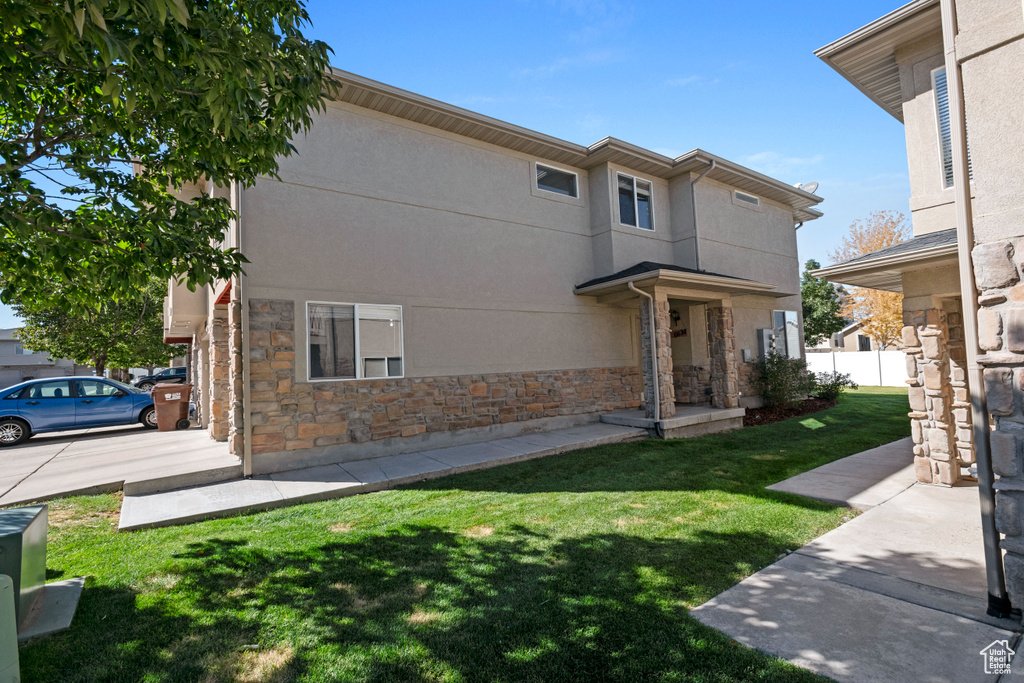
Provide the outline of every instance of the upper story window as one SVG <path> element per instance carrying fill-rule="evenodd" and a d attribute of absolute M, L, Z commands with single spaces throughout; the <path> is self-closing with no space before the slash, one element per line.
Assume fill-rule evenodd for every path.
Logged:
<path fill-rule="evenodd" d="M 620 223 L 654 231 L 654 225 L 652 201 L 652 186 L 650 182 L 619 173 L 618 178 L 619 212 Z"/>
<path fill-rule="evenodd" d="M 317 303 L 311 302 L 307 304 L 309 378 L 313 380 L 330 379 L 363 379 L 403 377 L 403 335 L 401 306 L 354 304 Z"/>
<path fill-rule="evenodd" d="M 577 174 L 553 168 L 537 163 L 536 168 L 536 180 L 538 189 L 547 191 L 574 198 L 578 197 L 578 185 Z"/>
<path fill-rule="evenodd" d="M 935 94 L 937 119 L 944 187 L 948 188 L 953 186 L 953 165 L 950 116 L 948 90 L 945 67 L 941 67 L 932 71 L 933 89 Z M 968 150 L 968 172 L 970 180 L 973 180 L 973 175 L 969 149 Z"/>

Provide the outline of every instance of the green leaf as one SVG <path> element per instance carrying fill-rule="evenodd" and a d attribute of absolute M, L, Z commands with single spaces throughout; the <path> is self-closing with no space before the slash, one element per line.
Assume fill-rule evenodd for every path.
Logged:
<path fill-rule="evenodd" d="M 99 6 L 93 3 L 87 5 L 92 22 L 103 31 L 107 33 L 107 26 Z"/>
<path fill-rule="evenodd" d="M 183 26 L 188 26 L 189 14 L 187 8 L 182 0 L 171 0 L 171 3 L 168 8 L 175 20 Z"/>
<path fill-rule="evenodd" d="M 75 12 L 73 17 L 76 29 L 80 38 L 83 34 L 84 23 L 85 15 L 85 7 L 79 7 Z"/>

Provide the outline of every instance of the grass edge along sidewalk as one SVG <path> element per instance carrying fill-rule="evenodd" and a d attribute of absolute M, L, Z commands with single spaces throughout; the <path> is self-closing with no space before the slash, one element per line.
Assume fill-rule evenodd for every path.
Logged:
<path fill-rule="evenodd" d="M 154 680 L 440 680 L 444 681 L 659 680 L 720 681 L 820 680 L 810 673 L 741 645 L 691 619 L 687 611 L 852 516 L 852 511 L 763 487 L 817 466 L 908 435 L 906 390 L 871 388 L 845 395 L 835 408 L 780 423 L 687 440 L 616 444 L 412 485 L 388 491 L 178 527 L 116 534 L 118 495 L 76 498 L 52 502 L 48 579 L 89 576 L 72 629 L 28 644 L 20 650 L 24 681 Z"/>

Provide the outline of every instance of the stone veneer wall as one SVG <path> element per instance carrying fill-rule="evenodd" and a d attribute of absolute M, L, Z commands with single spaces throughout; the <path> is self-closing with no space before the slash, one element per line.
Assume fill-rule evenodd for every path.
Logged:
<path fill-rule="evenodd" d="M 978 336 L 983 355 L 977 359 L 983 371 L 988 411 L 995 424 L 990 440 L 993 471 L 1000 477 L 996 484 L 996 526 L 1004 536 L 999 545 L 1005 551 L 1004 562 L 1008 593 L 1015 606 L 1024 605 L 1024 463 L 1021 450 L 1024 443 L 1024 415 L 1021 398 L 1024 393 L 1024 286 L 1021 282 L 1021 273 L 1024 269 L 1024 240 L 1018 240 L 1015 244 L 1004 240 L 974 246 L 972 257 L 976 284 L 979 291 Z"/>
<path fill-rule="evenodd" d="M 660 419 L 667 419 L 675 416 L 675 395 L 673 377 L 673 364 L 671 342 L 671 328 L 670 305 L 666 294 L 655 294 L 654 306 L 655 314 L 655 329 L 657 348 L 657 374 L 659 383 Z M 650 419 L 654 418 L 653 378 L 651 356 L 650 301 L 641 296 L 640 309 L 640 321 L 641 327 L 644 404 L 646 417 Z"/>
<path fill-rule="evenodd" d="M 716 306 L 708 304 L 707 309 L 707 331 L 711 364 L 712 406 L 716 408 L 739 408 L 739 391 L 737 365 L 735 355 L 735 343 L 732 308 L 728 306 Z"/>
<path fill-rule="evenodd" d="M 702 404 L 710 402 L 710 397 L 707 390 L 711 389 L 711 370 L 710 365 L 679 365 L 673 364 L 673 382 L 676 402 L 687 404 Z"/>
<path fill-rule="evenodd" d="M 210 321 L 209 333 L 210 337 L 210 408 L 209 431 L 212 438 L 218 441 L 227 441 L 229 433 L 230 399 L 230 350 L 227 311 L 220 309 L 215 309 Z"/>
<path fill-rule="evenodd" d="M 969 412 L 970 406 L 964 365 L 962 321 L 959 313 L 938 309 L 905 311 L 902 339 L 907 360 L 908 390 L 916 475 L 920 482 L 951 485 L 960 481 L 960 464 L 973 461 L 973 452 Z M 958 343 L 950 344 L 951 337 L 958 337 Z"/>
<path fill-rule="evenodd" d="M 640 406 L 642 383 L 640 368 L 632 367 L 393 379 L 299 382 L 295 378 L 295 309 L 293 301 L 251 299 L 249 303 L 249 340 L 251 448 L 253 455 L 415 436 L 423 433 L 444 432 L 542 418 L 579 415 Z"/>

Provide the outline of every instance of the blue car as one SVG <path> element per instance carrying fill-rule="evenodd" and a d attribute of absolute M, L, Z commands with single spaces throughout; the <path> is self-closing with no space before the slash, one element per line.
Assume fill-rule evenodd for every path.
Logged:
<path fill-rule="evenodd" d="M 0 447 L 12 446 L 21 443 L 34 434 L 83 428 L 140 423 L 148 428 L 156 428 L 157 424 L 152 395 L 129 385 L 101 377 L 68 377 L 33 380 L 0 390 Z"/>

